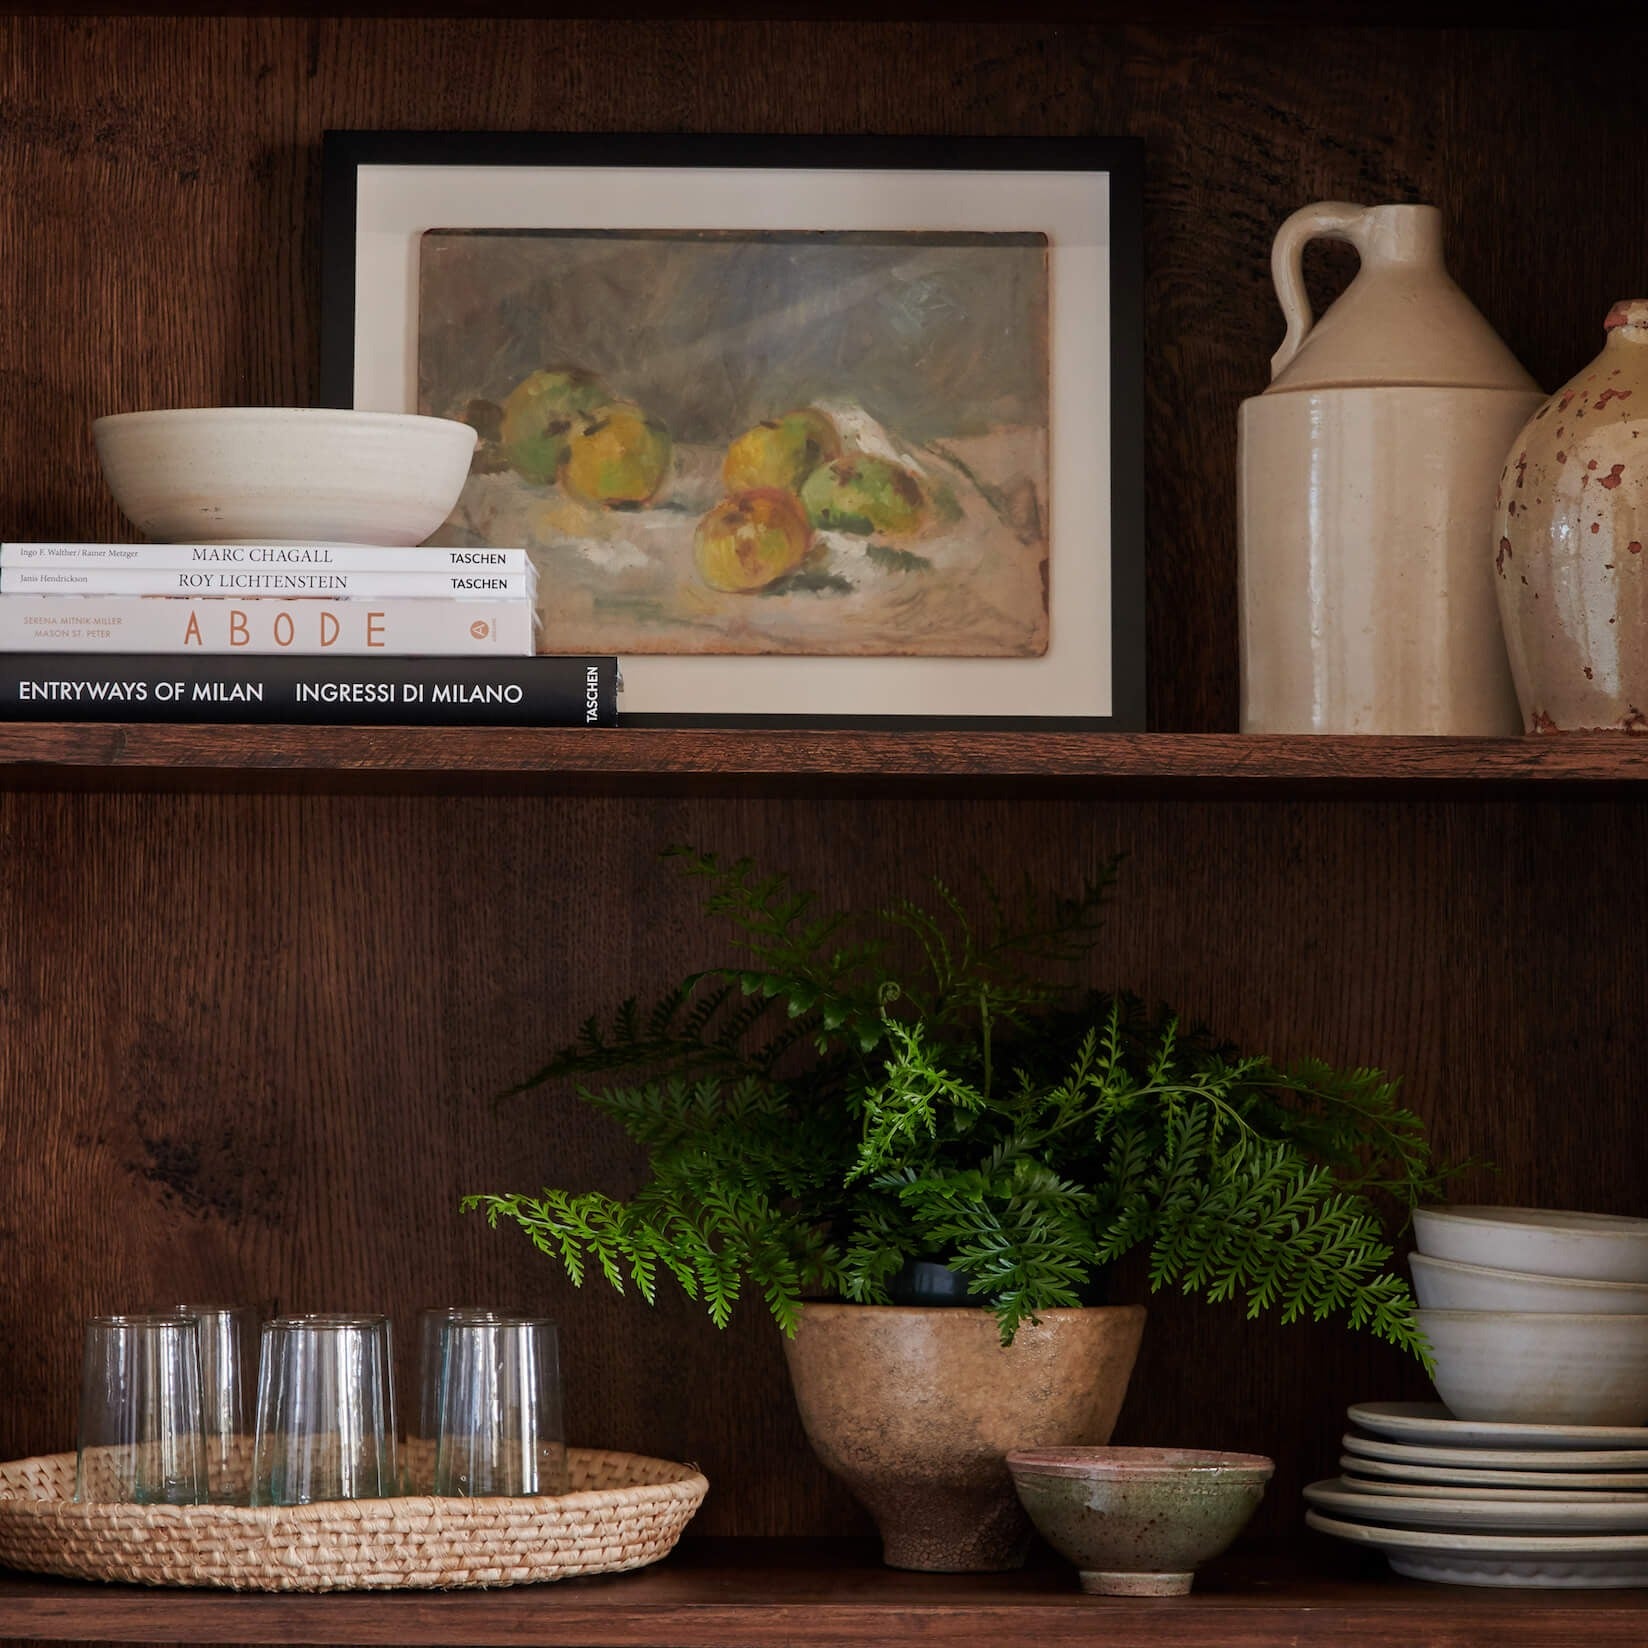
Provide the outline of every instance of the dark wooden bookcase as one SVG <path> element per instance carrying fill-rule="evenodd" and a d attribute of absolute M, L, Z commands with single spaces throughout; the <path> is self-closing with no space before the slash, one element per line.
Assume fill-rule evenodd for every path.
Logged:
<path fill-rule="evenodd" d="M 1424 1394 L 1418 1369 L 1341 1328 L 1249 1322 L 1235 1309 L 1156 1299 L 1118 1440 L 1269 1451 L 1280 1469 L 1254 1535 L 1187 1604 L 1083 1601 L 1057 1567 L 993 1579 L 898 1575 L 875 1568 L 861 1516 L 805 1448 L 771 1327 L 752 1305 L 721 1335 L 692 1307 L 571 1291 L 521 1239 L 455 1212 L 463 1190 L 620 1180 L 633 1166 L 622 1143 L 567 1100 L 492 1105 L 588 1011 L 713 956 L 689 895 L 653 859 L 672 840 L 754 855 L 847 899 L 997 872 L 1068 884 L 1118 850 L 1127 864 L 1095 979 L 1171 1001 L 1241 1042 L 1397 1070 L 1445 1151 L 1495 1162 L 1467 1194 L 1643 1212 L 1648 973 L 1648 748 L 1628 740 L 1293 740 L 1236 738 L 1234 408 L 1260 385 L 1279 327 L 1267 279 L 1268 237 L 1288 210 L 1317 197 L 1434 201 L 1448 213 L 1453 271 L 1541 381 L 1553 386 L 1594 352 L 1606 308 L 1648 280 L 1648 111 L 1637 86 L 1644 36 L 1587 28 L 1530 33 L 1306 25 L 1287 7 L 1177 6 L 1155 25 L 979 10 L 910 20 L 719 21 L 681 11 L 606 23 L 502 15 L 145 17 L 158 6 L 0 18 L 0 532 L 19 539 L 120 536 L 87 433 L 94 414 L 153 405 L 309 401 L 317 384 L 319 137 L 325 127 L 1141 135 L 1146 141 L 1150 734 L 570 733 L 0 726 L 0 1456 L 72 1444 L 78 1321 L 90 1311 L 185 1295 L 231 1295 L 311 1308 L 508 1299 L 561 1316 L 575 1438 L 699 1460 L 714 1484 L 688 1549 L 647 1575 L 490 1595 L 282 1597 L 149 1593 L 0 1576 L 0 1639 L 177 1642 L 673 1644 L 950 1642 L 1636 1644 L 1648 1637 L 1648 1594 L 1488 1593 L 1397 1582 L 1302 1531 L 1299 1484 L 1332 1471 L 1347 1401 Z M 1324 291 L 1348 266 L 1322 253 Z"/>

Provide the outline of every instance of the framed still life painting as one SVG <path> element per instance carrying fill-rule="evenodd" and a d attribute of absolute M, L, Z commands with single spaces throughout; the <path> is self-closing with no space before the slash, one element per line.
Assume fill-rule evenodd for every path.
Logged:
<path fill-rule="evenodd" d="M 434 544 L 526 547 L 538 571 L 539 650 L 620 656 L 627 723 L 1143 728 L 1142 276 L 1138 146 L 1130 140 L 703 137 L 333 132 L 325 139 L 323 393 L 328 404 L 454 417 L 479 432 L 469 482 Z"/>

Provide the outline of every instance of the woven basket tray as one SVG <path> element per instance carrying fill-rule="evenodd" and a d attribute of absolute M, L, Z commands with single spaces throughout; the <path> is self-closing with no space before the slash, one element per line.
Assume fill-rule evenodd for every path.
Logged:
<path fill-rule="evenodd" d="M 705 1477 L 687 1465 L 625 1453 L 569 1448 L 567 1457 L 573 1492 L 556 1498 L 405 1498 L 327 1502 L 288 1508 L 252 1508 L 222 1505 L 179 1506 L 73 1502 L 76 1456 L 71 1453 L 0 1463 L 0 1565 L 39 1573 L 161 1586 L 202 1586 L 271 1591 L 400 1588 L 418 1589 L 502 1586 L 629 1570 L 657 1561 L 672 1549 L 709 1489 Z"/>

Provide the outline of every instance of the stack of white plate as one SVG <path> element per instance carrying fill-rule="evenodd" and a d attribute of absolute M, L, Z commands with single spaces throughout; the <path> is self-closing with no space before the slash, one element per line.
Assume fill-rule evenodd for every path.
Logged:
<path fill-rule="evenodd" d="M 1439 1403 L 1362 1403 L 1348 1409 L 1354 1430 L 1344 1436 L 1340 1477 L 1306 1487 L 1308 1526 L 1385 1554 L 1396 1571 L 1411 1577 L 1472 1585 L 1588 1588 L 1648 1584 L 1648 1427 L 1542 1425 L 1458 1420 Z"/>
<path fill-rule="evenodd" d="M 1648 1220 L 1524 1208 L 1455 1206 L 1418 1211 L 1412 1262 L 1420 1325 L 1435 1355 L 1434 1381 L 1443 1404 L 1373 1403 L 1350 1408 L 1354 1430 L 1343 1438 L 1342 1477 L 1307 1488 L 1308 1524 L 1338 1538 L 1383 1551 L 1396 1570 L 1410 1576 L 1468 1584 L 1585 1587 L 1638 1585 L 1648 1577 Z"/>

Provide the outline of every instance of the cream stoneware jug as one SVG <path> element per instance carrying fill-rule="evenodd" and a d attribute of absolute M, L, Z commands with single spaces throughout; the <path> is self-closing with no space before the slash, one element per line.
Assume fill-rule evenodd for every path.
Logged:
<path fill-rule="evenodd" d="M 1405 734 L 1511 734 L 1521 724 L 1497 607 L 1491 545 L 1496 485 L 1509 441 L 1543 399 L 1534 382 L 1445 270 L 1440 213 L 1431 206 L 1323 203 L 1306 207 L 1285 221 L 1273 245 L 1272 272 L 1287 328 L 1266 391 L 1241 406 L 1239 442 L 1239 578 L 1243 731 Z M 1303 250 L 1314 238 L 1345 241 L 1357 248 L 1361 269 L 1339 299 L 1314 322 L 1302 277 Z"/>
<path fill-rule="evenodd" d="M 1528 731 L 1605 730 L 1648 734 L 1648 496 L 1648 299 L 1618 302 L 1606 318 L 1603 352 L 1539 409 L 1510 446 L 1501 480 L 1493 564 L 1512 668 Z"/>

